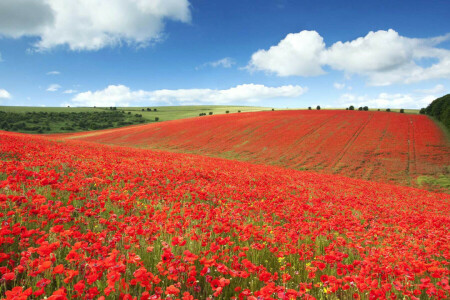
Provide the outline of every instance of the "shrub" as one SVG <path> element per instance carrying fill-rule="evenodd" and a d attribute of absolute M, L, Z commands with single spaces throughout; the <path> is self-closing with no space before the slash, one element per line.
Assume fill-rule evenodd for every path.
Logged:
<path fill-rule="evenodd" d="M 354 110 L 354 106 L 352 104 L 349 108 L 349 110 Z"/>
<path fill-rule="evenodd" d="M 238 113 L 241 113 L 241 110 L 238 110 Z"/>
<path fill-rule="evenodd" d="M 159 121 L 159 117 L 155 117 L 155 122 L 158 122 Z"/>
<path fill-rule="evenodd" d="M 364 111 L 368 111 L 369 110 L 368 106 L 364 106 L 363 109 Z"/>
<path fill-rule="evenodd" d="M 358 111 L 362 111 L 363 109 L 364 108 L 360 107 L 359 106 Z"/>
<path fill-rule="evenodd" d="M 389 107 L 388 109 L 387 107 L 386 112 L 390 112 L 391 111 Z"/>
<path fill-rule="evenodd" d="M 230 112 L 227 110 L 226 113 L 227 114 Z"/>
<path fill-rule="evenodd" d="M 272 108 L 272 111 L 274 111 L 274 108 Z"/>
<path fill-rule="evenodd" d="M 420 114 L 425 114 L 426 112 L 425 108 L 421 108 L 420 110 Z"/>
<path fill-rule="evenodd" d="M 209 112 L 209 115 L 213 115 L 213 112 Z"/>
<path fill-rule="evenodd" d="M 404 109 L 400 109 L 400 113 L 404 113 Z"/>
<path fill-rule="evenodd" d="M 310 107 L 308 107 L 308 110 L 312 110 L 312 108 Z"/>
<path fill-rule="evenodd" d="M 316 108 L 318 110 L 322 109 L 321 108 L 319 104 Z"/>

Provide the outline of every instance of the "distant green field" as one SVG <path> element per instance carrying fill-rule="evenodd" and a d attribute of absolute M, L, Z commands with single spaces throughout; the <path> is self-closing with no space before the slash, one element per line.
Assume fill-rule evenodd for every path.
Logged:
<path fill-rule="evenodd" d="M 83 131 L 112 128 L 135 124 L 166 121 L 193 117 L 197 117 L 201 114 L 212 115 L 229 113 L 248 112 L 271 110 L 271 108 L 263 107 L 239 106 L 170 106 L 148 107 L 118 107 L 113 109 L 109 107 L 44 107 L 0 106 L 0 130 L 14 131 L 28 133 L 58 133 Z"/>
<path fill-rule="evenodd" d="M 200 113 L 204 113 L 209 114 L 209 112 L 213 112 L 214 115 L 219 114 L 225 114 L 227 110 L 230 113 L 237 113 L 238 111 L 245 112 L 250 112 L 271 110 L 271 108 L 265 107 L 239 106 L 165 106 L 153 107 L 149 106 L 149 107 L 118 107 L 117 109 L 123 110 L 126 112 L 132 112 L 132 114 L 142 114 L 143 118 L 152 121 L 157 117 L 159 118 L 159 121 L 164 121 L 187 118 L 194 117 L 198 117 Z M 153 109 L 151 111 L 147 111 L 147 108 Z M 153 111 L 156 107 L 157 111 Z"/>

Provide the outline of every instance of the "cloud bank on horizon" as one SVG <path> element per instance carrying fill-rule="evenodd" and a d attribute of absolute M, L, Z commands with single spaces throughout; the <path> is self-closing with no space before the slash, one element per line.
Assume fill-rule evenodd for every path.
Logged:
<path fill-rule="evenodd" d="M 129 87 L 122 85 L 111 85 L 104 89 L 95 92 L 89 91 L 77 94 L 68 105 L 85 106 L 116 106 L 123 107 L 141 104 L 174 105 L 217 104 L 244 103 L 248 104 L 257 102 L 262 99 L 296 98 L 306 92 L 307 88 L 291 85 L 276 87 L 268 87 L 263 85 L 253 84 L 245 84 L 223 90 L 213 89 L 186 89 L 168 90 L 168 89 L 149 91 L 142 90 L 132 91 Z"/>

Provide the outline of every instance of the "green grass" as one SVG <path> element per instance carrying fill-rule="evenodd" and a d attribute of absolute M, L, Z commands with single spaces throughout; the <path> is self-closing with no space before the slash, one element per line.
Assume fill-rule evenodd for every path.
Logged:
<path fill-rule="evenodd" d="M 227 110 L 231 113 L 236 113 L 240 110 L 242 112 L 250 112 L 271 110 L 272 109 L 267 107 L 245 106 L 224 106 L 207 105 L 203 106 L 158 106 L 136 107 L 118 107 L 117 110 L 122 110 L 126 112 L 130 112 L 133 114 L 142 114 L 143 118 L 150 121 L 154 121 L 155 117 L 158 117 L 160 121 L 174 120 L 199 116 L 200 113 L 206 113 L 213 112 L 213 114 L 225 114 Z M 16 106 L 0 106 L 0 111 L 20 113 L 33 112 L 92 112 L 110 110 L 109 107 L 38 107 Z M 157 111 L 148 112 L 146 108 L 157 109 Z"/>
<path fill-rule="evenodd" d="M 9 125 L 0 126 L 0 129 L 28 133 L 57 133 L 87 131 L 95 129 L 103 129 L 114 128 L 124 126 L 113 119 L 111 114 L 110 121 L 103 119 L 101 124 L 99 123 L 97 128 L 91 126 L 83 127 L 76 125 L 80 123 L 87 124 L 81 120 L 81 116 L 72 115 L 71 113 L 88 113 L 93 116 L 100 112 L 114 112 L 124 116 L 124 122 L 130 123 L 126 125 L 134 124 L 166 121 L 186 118 L 197 117 L 202 113 L 208 115 L 211 111 L 213 115 L 229 113 L 248 112 L 271 110 L 271 108 L 264 107 L 242 106 L 181 106 L 137 107 L 119 107 L 112 111 L 109 107 L 42 107 L 0 106 L 0 112 L 13 113 L 16 117 L 6 122 Z M 70 113 L 71 118 L 59 118 L 58 121 L 49 121 L 48 117 L 40 115 L 34 117 L 26 115 L 28 113 L 48 113 L 65 114 Z M 133 116 L 142 115 L 137 119 Z M 15 119 L 18 122 L 10 122 Z M 22 119 L 21 114 L 25 114 Z"/>
<path fill-rule="evenodd" d="M 208 106 L 162 106 L 156 107 L 152 106 L 146 107 L 122 107 L 117 109 L 123 110 L 126 112 L 132 112 L 133 114 L 137 113 L 142 115 L 144 119 L 153 120 L 157 117 L 159 118 L 159 121 L 165 121 L 188 118 L 194 117 L 198 117 L 200 113 L 205 113 L 208 115 L 211 111 L 214 115 L 221 114 L 225 114 L 227 110 L 230 113 L 236 113 L 240 110 L 242 112 L 247 112 L 264 111 L 271 110 L 271 108 L 265 107 L 241 106 Z M 145 110 L 148 109 L 146 108 L 157 109 L 157 112 L 153 111 L 149 112 Z"/>
<path fill-rule="evenodd" d="M 444 191 L 446 190 L 450 190 L 450 176 L 448 175 L 440 175 L 439 177 L 425 176 L 419 176 L 417 179 L 417 183 L 418 183 L 420 187 L 427 186 L 435 187 L 439 189 Z"/>

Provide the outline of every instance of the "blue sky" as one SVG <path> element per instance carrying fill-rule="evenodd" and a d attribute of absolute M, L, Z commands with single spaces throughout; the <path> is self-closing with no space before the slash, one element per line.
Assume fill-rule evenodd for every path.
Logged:
<path fill-rule="evenodd" d="M 284 108 L 315 106 L 338 107 L 366 105 L 373 107 L 419 108 L 450 91 L 450 1 L 325 1 L 257 0 L 224 1 L 186 0 L 74 0 L 61 2 L 57 0 L 0 0 L 0 105 L 61 106 L 142 106 L 200 104 L 257 105 Z"/>

